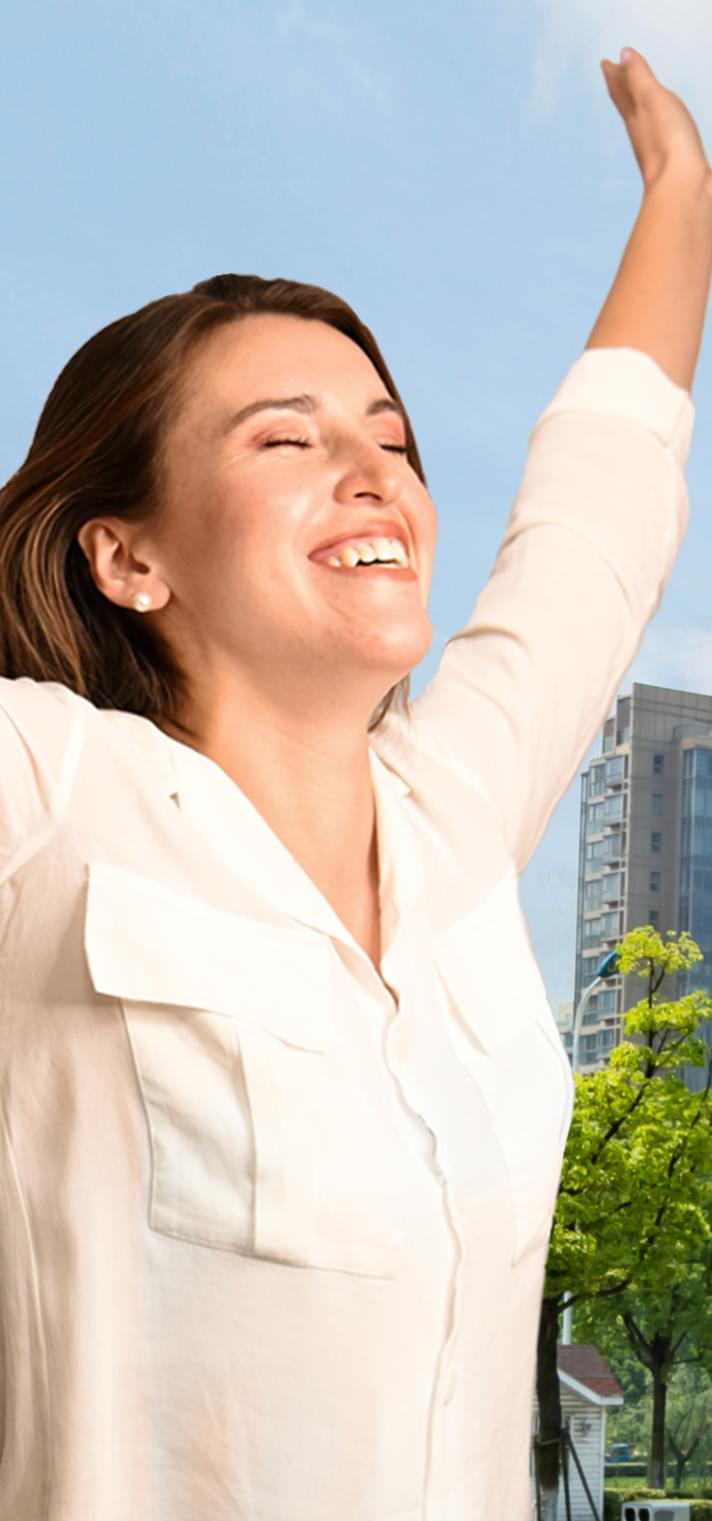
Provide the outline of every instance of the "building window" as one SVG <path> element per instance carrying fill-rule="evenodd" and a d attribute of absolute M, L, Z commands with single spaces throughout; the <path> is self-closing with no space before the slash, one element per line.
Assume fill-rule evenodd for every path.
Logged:
<path fill-rule="evenodd" d="M 596 766 L 591 769 L 589 780 L 589 797 L 599 796 L 605 792 L 605 766 Z"/>
<path fill-rule="evenodd" d="M 587 805 L 587 815 L 586 826 L 588 834 L 602 831 L 604 803 L 600 802 Z"/>
<path fill-rule="evenodd" d="M 653 773 L 656 775 L 662 775 L 664 772 L 664 754 L 655 753 L 653 757 Z"/>
<path fill-rule="evenodd" d="M 658 871 L 651 871 L 650 873 L 649 890 L 659 892 L 661 887 L 661 873 Z"/>
<path fill-rule="evenodd" d="M 625 774 L 626 757 L 622 756 L 615 756 L 606 762 L 605 769 L 605 779 L 609 785 L 615 785 L 620 783 L 624 780 Z"/>
<path fill-rule="evenodd" d="M 652 815 L 661 815 L 663 806 L 663 795 L 658 793 L 652 793 Z"/>
<path fill-rule="evenodd" d="M 652 832 L 651 837 L 651 853 L 661 853 L 662 849 L 662 836 L 660 832 Z"/>
<path fill-rule="evenodd" d="M 626 743 L 630 738 L 631 700 L 630 696 L 618 700 L 616 712 L 617 734 L 617 743 Z"/>
<path fill-rule="evenodd" d="M 694 814 L 696 818 L 705 816 L 712 817 L 712 789 L 708 780 L 703 783 L 699 783 L 694 787 L 693 808 Z"/>
<path fill-rule="evenodd" d="M 651 909 L 649 912 L 649 922 L 653 928 L 658 929 L 660 917 L 659 910 L 655 909 Z"/>
<path fill-rule="evenodd" d="M 598 806 L 603 808 L 603 821 L 607 823 L 621 820 L 623 816 L 623 798 L 622 794 L 617 794 L 607 798 L 603 804 Z"/>
<path fill-rule="evenodd" d="M 600 903 L 611 903 L 617 901 L 622 895 L 622 878 L 620 872 L 613 872 L 600 879 Z"/>

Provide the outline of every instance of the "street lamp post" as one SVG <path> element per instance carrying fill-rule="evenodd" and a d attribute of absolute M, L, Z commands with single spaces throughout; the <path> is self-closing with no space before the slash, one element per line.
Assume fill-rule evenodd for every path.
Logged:
<path fill-rule="evenodd" d="M 571 1066 L 574 1075 L 580 1070 L 578 1057 L 580 1032 L 582 1027 L 584 1013 L 592 995 L 604 981 L 608 980 L 617 973 L 617 952 L 615 948 L 602 959 L 593 980 L 584 991 L 575 1012 L 572 1028 Z M 572 1336 L 572 1305 L 567 1301 L 563 1311 L 561 1340 L 563 1345 L 570 1345 Z"/>
<path fill-rule="evenodd" d="M 617 973 L 617 951 L 614 949 L 605 956 L 600 963 L 595 976 L 593 980 L 584 991 L 577 1007 L 574 1018 L 572 1032 L 572 1048 L 571 1059 L 572 1070 L 575 1075 L 579 1070 L 578 1049 L 579 1037 L 582 1025 L 584 1012 L 592 995 L 597 989 L 600 983 L 609 979 Z"/>

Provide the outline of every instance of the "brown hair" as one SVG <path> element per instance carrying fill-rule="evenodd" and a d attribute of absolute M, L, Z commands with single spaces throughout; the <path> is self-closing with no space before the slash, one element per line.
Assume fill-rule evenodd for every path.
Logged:
<path fill-rule="evenodd" d="M 116 606 L 98 590 L 76 536 L 83 523 L 104 513 L 128 521 L 146 520 L 160 505 L 158 471 L 161 443 L 191 352 L 201 340 L 221 326 L 258 313 L 284 314 L 325 322 L 352 339 L 368 356 L 392 398 L 403 404 L 373 335 L 344 300 L 321 288 L 292 281 L 226 274 L 198 283 L 192 291 L 163 297 L 104 327 L 78 350 L 60 373 L 43 408 L 26 460 L 0 491 L 0 675 L 61 683 L 100 707 L 122 708 L 156 721 L 175 718 L 176 700 L 184 691 L 183 676 L 163 643 L 136 613 Z M 369 729 L 377 726 L 396 696 L 407 700 L 407 677 L 386 695 L 370 720 Z M 414 435 L 406 413 L 407 458 L 422 481 L 424 476 Z"/>

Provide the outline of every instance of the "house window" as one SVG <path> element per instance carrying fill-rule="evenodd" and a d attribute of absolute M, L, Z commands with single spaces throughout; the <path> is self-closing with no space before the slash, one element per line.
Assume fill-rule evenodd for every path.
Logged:
<path fill-rule="evenodd" d="M 650 873 L 649 890 L 658 892 L 661 888 L 661 873 L 658 871 L 651 871 Z"/>
<path fill-rule="evenodd" d="M 658 832 L 652 832 L 651 837 L 651 853 L 661 853 L 662 849 L 662 835 Z"/>
<path fill-rule="evenodd" d="M 663 795 L 658 793 L 652 793 L 652 815 L 658 815 L 662 814 L 663 800 Z"/>
<path fill-rule="evenodd" d="M 659 910 L 655 909 L 651 909 L 649 912 L 649 922 L 653 928 L 658 929 L 660 918 Z"/>
<path fill-rule="evenodd" d="M 664 772 L 664 755 L 655 753 L 653 757 L 653 773 L 656 775 L 662 775 Z"/>

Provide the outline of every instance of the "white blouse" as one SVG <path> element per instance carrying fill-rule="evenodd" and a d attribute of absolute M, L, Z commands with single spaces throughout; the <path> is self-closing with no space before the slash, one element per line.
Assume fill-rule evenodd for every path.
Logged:
<path fill-rule="evenodd" d="M 385 933 L 381 978 L 315 886 L 244 795 L 215 763 L 127 712 L 100 710 L 58 684 L 0 680 L 0 1521 L 525 1521 L 530 1514 L 529 1447 L 537 1326 L 549 1227 L 572 1102 L 572 1082 L 518 903 L 518 878 L 601 723 L 659 600 L 685 528 L 687 500 L 683 474 L 694 416 L 691 400 L 643 353 L 623 349 L 586 351 L 536 425 L 523 480 L 490 581 L 410 716 L 391 714 L 371 738 Z"/>

